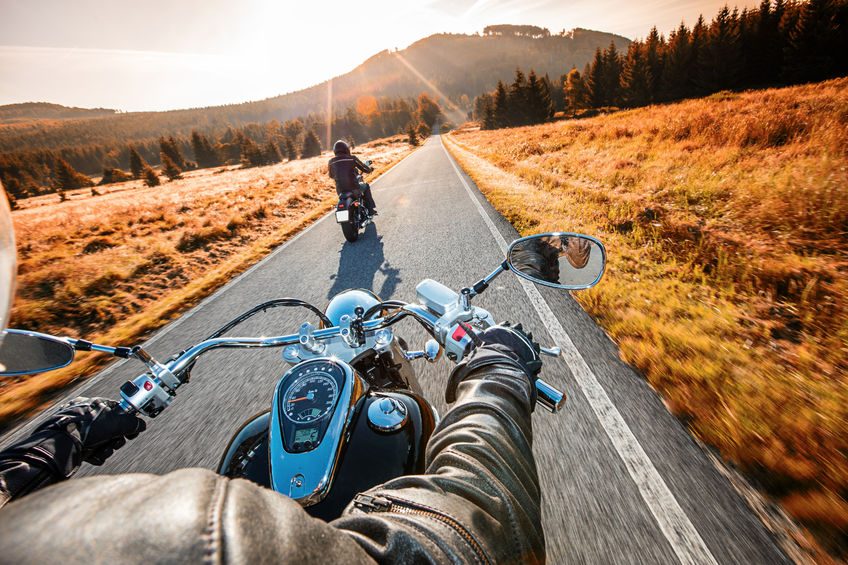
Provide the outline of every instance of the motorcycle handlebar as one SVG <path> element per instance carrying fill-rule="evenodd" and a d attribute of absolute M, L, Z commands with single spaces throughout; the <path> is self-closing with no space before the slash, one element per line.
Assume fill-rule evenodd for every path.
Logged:
<path fill-rule="evenodd" d="M 202 354 L 216 348 L 249 348 L 282 347 L 300 343 L 300 334 L 262 338 L 238 337 L 221 337 L 206 340 L 192 347 L 177 358 L 164 366 L 174 375 L 180 376 Z M 438 318 L 425 308 L 417 305 L 407 304 L 385 317 L 363 322 L 363 329 L 367 334 L 390 326 L 408 316 L 412 316 L 433 334 Z M 551 413 L 558 412 L 565 400 L 565 394 L 543 380 L 539 378 L 536 382 L 537 401 Z M 335 327 L 316 330 L 312 337 L 317 341 L 341 336 L 341 328 Z M 135 412 L 136 408 L 128 402 L 125 396 L 120 403 L 121 408 L 128 412 Z"/>

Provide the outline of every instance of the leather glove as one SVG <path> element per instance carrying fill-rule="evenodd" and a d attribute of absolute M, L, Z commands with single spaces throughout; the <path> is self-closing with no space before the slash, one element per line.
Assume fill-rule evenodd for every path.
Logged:
<path fill-rule="evenodd" d="M 35 431 L 48 430 L 56 430 L 66 433 L 75 443 L 83 461 L 99 466 L 117 449 L 123 446 L 127 439 L 133 439 L 146 429 L 146 422 L 135 415 L 122 412 L 115 401 L 103 398 L 92 398 L 78 397 L 66 404 Z"/>
<path fill-rule="evenodd" d="M 532 406 L 535 407 L 536 399 L 536 392 L 535 383 L 542 365 L 539 355 L 540 347 L 532 338 L 532 334 L 528 334 L 524 332 L 521 324 L 511 327 L 507 321 L 500 325 L 491 327 L 478 335 L 482 343 L 475 348 L 467 357 L 454 368 L 450 375 L 445 395 L 446 402 L 451 403 L 456 400 L 456 392 L 459 385 L 470 372 L 484 366 L 499 363 L 505 363 L 521 370 L 527 374 L 531 382 L 532 396 Z"/>

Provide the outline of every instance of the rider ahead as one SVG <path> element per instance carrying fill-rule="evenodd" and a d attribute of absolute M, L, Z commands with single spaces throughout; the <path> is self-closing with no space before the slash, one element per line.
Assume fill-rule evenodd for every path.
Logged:
<path fill-rule="evenodd" d="M 112 400 L 78 398 L 45 420 L 32 435 L 0 452 L 0 505 L 10 502 L 0 509 L 0 563 L 424 563 L 542 563 L 545 559 L 538 476 L 532 453 L 531 415 L 536 399 L 534 382 L 541 366 L 537 345 L 517 327 L 495 326 L 480 334 L 482 343 L 450 373 L 445 400 L 455 403 L 437 427 L 426 448 L 426 474 L 400 477 L 358 496 L 337 519 L 329 523 L 313 518 L 294 500 L 245 480 L 226 478 L 205 469 L 183 469 L 163 475 L 130 474 L 69 480 L 83 461 L 99 465 L 127 440 L 145 430 L 144 420 L 122 412 Z M 0 276 L 0 331 L 5 327 L 14 286 L 14 249 L 10 214 L 4 198 L 0 197 L 0 268 L 12 276 Z"/>
<path fill-rule="evenodd" d="M 360 183 L 357 177 L 357 170 L 368 174 L 374 170 L 351 153 L 348 144 L 342 140 L 338 140 L 333 147 L 335 156 L 330 159 L 328 167 L 329 176 L 335 180 L 338 195 L 347 192 L 363 195 L 366 207 L 370 216 L 376 215 L 376 206 L 371 193 L 370 185 L 364 182 Z"/>

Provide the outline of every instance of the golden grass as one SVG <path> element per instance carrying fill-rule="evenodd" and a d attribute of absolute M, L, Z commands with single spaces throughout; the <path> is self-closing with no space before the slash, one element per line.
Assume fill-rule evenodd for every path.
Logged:
<path fill-rule="evenodd" d="M 21 201 L 21 209 L 13 212 L 19 259 L 18 290 L 9 326 L 83 338 L 110 345 L 131 345 L 185 311 L 331 209 L 337 199 L 333 182 L 326 174 L 327 154 L 315 158 L 250 169 L 226 168 L 188 172 L 184 179 L 150 188 L 137 181 L 99 187 L 100 196 L 92 196 L 90 189 L 74 191 L 64 203 L 55 194 Z M 0 379 L 0 425 L 4 426 L 42 406 L 53 395 L 95 372 L 109 357 L 86 354 L 67 369 L 21 378 Z M 401 136 L 357 147 L 359 157 L 374 160 L 378 169 L 368 177 L 371 181 L 412 151 Z"/>
<path fill-rule="evenodd" d="M 708 98 L 573 121 L 488 132 L 468 129 L 450 133 L 447 145 L 490 200 L 523 235 L 552 230 L 576 231 L 599 236 L 607 246 L 610 263 L 600 286 L 574 295 L 619 344 L 623 359 L 640 369 L 689 428 L 757 481 L 838 556 L 848 555 L 848 198 L 848 78 L 814 85 L 743 93 L 721 93 Z"/>

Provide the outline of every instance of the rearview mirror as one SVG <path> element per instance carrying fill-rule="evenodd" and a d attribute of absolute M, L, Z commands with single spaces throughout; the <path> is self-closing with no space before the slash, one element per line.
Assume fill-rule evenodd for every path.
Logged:
<path fill-rule="evenodd" d="M 5 333 L 0 344 L 0 375 L 14 376 L 38 373 L 67 366 L 74 358 L 75 351 L 73 346 L 61 338 L 39 333 L 13 329 L 9 329 Z"/>
<path fill-rule="evenodd" d="M 512 242 L 507 251 L 507 262 L 510 269 L 517 274 L 536 283 L 551 287 L 575 290 L 592 287 L 599 282 L 605 267 L 605 249 L 602 243 L 596 239 L 585 235 L 566 233 L 546 233 L 522 238 Z"/>

